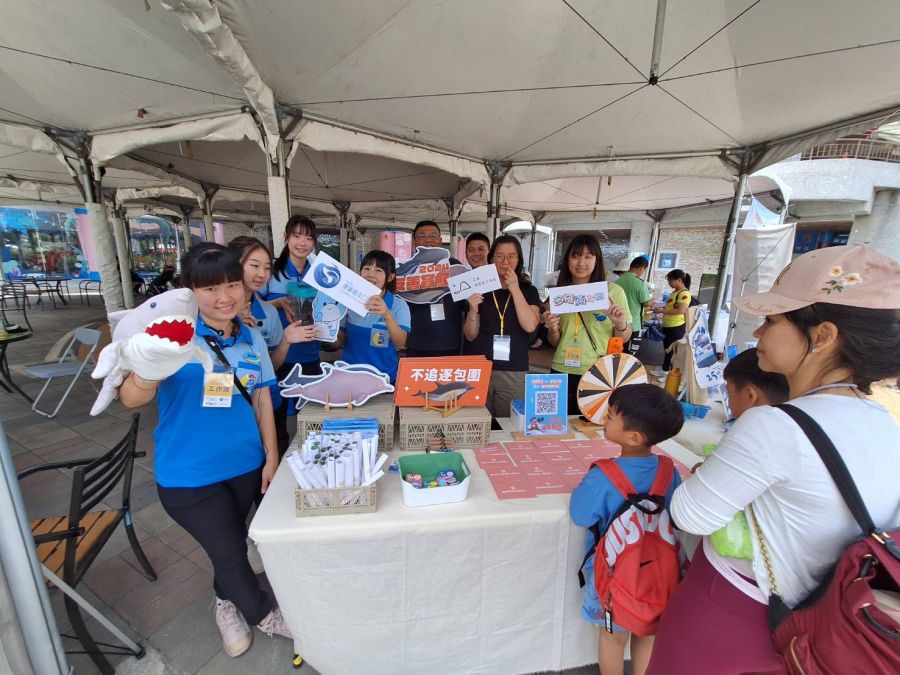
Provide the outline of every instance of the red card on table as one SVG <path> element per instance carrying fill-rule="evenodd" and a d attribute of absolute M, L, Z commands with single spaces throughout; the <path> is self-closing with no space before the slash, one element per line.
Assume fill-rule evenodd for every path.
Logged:
<path fill-rule="evenodd" d="M 502 480 L 507 479 L 514 479 L 523 477 L 523 473 L 517 467 L 498 465 L 492 465 L 484 468 L 485 473 L 488 475 L 492 482 L 498 479 Z"/>
<path fill-rule="evenodd" d="M 574 462 L 578 462 L 578 458 L 571 451 L 563 449 L 558 451 L 545 451 L 540 454 L 546 460 L 553 464 Z"/>
<path fill-rule="evenodd" d="M 517 465 L 522 466 L 526 464 L 538 462 L 538 463 L 547 461 L 542 454 L 533 449 L 531 450 L 511 450 L 509 454 Z"/>
<path fill-rule="evenodd" d="M 580 460 L 586 469 L 590 467 L 595 460 L 618 457 L 621 453 L 620 446 L 616 446 L 604 448 L 594 447 L 583 448 L 581 447 L 572 449 L 573 454 Z"/>
<path fill-rule="evenodd" d="M 505 453 L 501 454 L 487 454 L 477 455 L 476 458 L 478 464 L 485 472 L 490 467 L 496 467 L 515 468 L 515 466 Z"/>
<path fill-rule="evenodd" d="M 561 441 L 553 439 L 536 439 L 531 441 L 535 447 L 542 451 L 547 450 L 561 450 L 565 449 Z"/>
<path fill-rule="evenodd" d="M 533 498 L 537 494 L 528 481 L 521 477 L 517 479 L 492 479 L 492 485 L 498 499 L 503 500 L 526 498 Z"/>
<path fill-rule="evenodd" d="M 504 445 L 508 451 L 520 450 L 524 450 L 533 451 L 537 449 L 533 442 L 529 441 L 512 441 L 510 442 L 504 442 Z"/>
<path fill-rule="evenodd" d="M 548 476 L 526 476 L 526 478 L 534 490 L 536 494 L 564 494 L 569 493 L 571 489 L 563 478 L 555 474 Z"/>
<path fill-rule="evenodd" d="M 543 462 L 536 462 L 525 464 L 520 466 L 521 472 L 527 476 L 551 476 L 558 475 L 558 473 L 550 463 L 545 461 Z"/>
<path fill-rule="evenodd" d="M 585 472 L 583 471 L 579 474 L 569 473 L 565 473 L 561 474 L 561 477 L 568 487 L 570 491 L 575 489 L 580 483 L 583 478 Z"/>

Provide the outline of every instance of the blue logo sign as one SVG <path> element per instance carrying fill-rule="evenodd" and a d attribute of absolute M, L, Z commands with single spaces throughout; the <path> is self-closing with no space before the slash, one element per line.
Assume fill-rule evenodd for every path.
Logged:
<path fill-rule="evenodd" d="M 341 277 L 339 268 L 336 265 L 324 264 L 315 269 L 314 276 L 317 283 L 324 288 L 334 288 L 340 281 Z"/>

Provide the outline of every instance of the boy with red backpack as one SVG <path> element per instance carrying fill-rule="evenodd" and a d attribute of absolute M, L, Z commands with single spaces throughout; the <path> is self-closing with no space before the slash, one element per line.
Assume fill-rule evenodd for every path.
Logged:
<path fill-rule="evenodd" d="M 684 558 L 668 513 L 668 506 L 674 489 L 681 482 L 671 459 L 651 452 L 652 446 L 677 434 L 683 425 L 684 418 L 680 404 L 662 388 L 648 383 L 619 387 L 610 396 L 604 430 L 606 438 L 622 446 L 621 457 L 596 461 L 571 495 L 570 514 L 574 523 L 588 528 L 585 560 L 578 574 L 584 586 L 582 616 L 588 622 L 599 626 L 598 661 L 602 675 L 622 675 L 624 668 L 624 649 L 631 636 L 632 673 L 643 675 L 649 661 L 658 620 L 682 574 Z"/>

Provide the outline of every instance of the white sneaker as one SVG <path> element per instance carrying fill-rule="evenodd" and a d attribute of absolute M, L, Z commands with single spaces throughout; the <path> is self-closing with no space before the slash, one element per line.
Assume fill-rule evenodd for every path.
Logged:
<path fill-rule="evenodd" d="M 280 608 L 275 608 L 256 626 L 263 632 L 270 637 L 274 635 L 280 635 L 293 641 L 293 637 L 283 618 Z"/>
<path fill-rule="evenodd" d="M 650 374 L 655 377 L 660 378 L 664 378 L 667 376 L 667 372 L 662 370 L 653 370 Z"/>
<path fill-rule="evenodd" d="M 216 598 L 216 604 L 215 619 L 223 640 L 223 648 L 228 657 L 236 657 L 248 650 L 251 646 L 252 636 L 249 626 L 241 613 L 231 601 Z"/>
<path fill-rule="evenodd" d="M 258 575 L 264 573 L 264 566 L 258 548 L 254 542 L 248 536 L 247 541 L 247 551 L 248 549 L 247 557 L 254 574 Z"/>

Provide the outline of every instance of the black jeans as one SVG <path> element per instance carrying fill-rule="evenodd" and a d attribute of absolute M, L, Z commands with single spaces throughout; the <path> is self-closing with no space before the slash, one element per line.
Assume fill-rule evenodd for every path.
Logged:
<path fill-rule="evenodd" d="M 683 323 L 681 326 L 671 327 L 663 327 L 662 329 L 664 336 L 663 343 L 664 349 L 668 350 L 670 345 L 684 337 L 686 333 L 686 327 Z M 662 368 L 665 372 L 671 369 L 672 352 L 666 351 Z"/>
<path fill-rule="evenodd" d="M 261 468 L 218 483 L 194 488 L 167 488 L 157 485 L 160 501 L 165 511 L 201 545 L 213 564 L 214 576 L 214 589 L 218 598 L 232 601 L 251 626 L 259 624 L 273 608 L 272 600 L 262 589 L 248 561 L 246 540 L 247 534 L 246 518 L 261 487 Z"/>
<path fill-rule="evenodd" d="M 283 457 L 289 444 L 290 440 L 287 428 L 287 423 L 288 411 L 290 403 L 290 399 L 282 398 L 281 403 L 274 411 L 274 417 L 277 441 L 279 456 L 279 460 Z M 301 363 L 302 375 L 314 375 L 323 374 L 319 360 L 310 362 Z M 276 371 L 276 379 L 280 382 L 288 375 L 293 368 L 295 364 L 284 362 Z"/>

